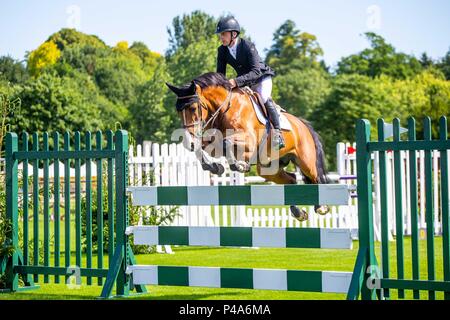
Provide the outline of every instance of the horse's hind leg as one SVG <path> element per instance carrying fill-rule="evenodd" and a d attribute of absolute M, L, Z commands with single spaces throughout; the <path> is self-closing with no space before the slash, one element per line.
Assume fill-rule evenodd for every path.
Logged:
<path fill-rule="evenodd" d="M 286 171 L 281 167 L 276 174 L 270 175 L 265 175 L 261 170 L 261 166 L 258 164 L 257 169 L 258 175 L 264 178 L 277 184 L 297 184 L 297 182 L 295 174 Z M 294 205 L 290 205 L 290 211 L 293 217 L 300 221 L 306 221 L 308 218 L 308 214 L 305 210 L 301 209 Z"/>
<path fill-rule="evenodd" d="M 298 150 L 297 153 L 297 157 L 295 160 L 296 165 L 299 167 L 301 172 L 302 172 L 305 184 L 314 184 L 325 183 L 328 181 L 323 181 L 323 178 L 320 177 L 316 166 L 316 159 L 315 155 L 307 154 L 309 155 L 302 154 L 302 157 L 298 157 Z M 327 214 L 331 209 L 326 205 L 315 205 L 314 208 L 315 212 L 321 215 Z"/>

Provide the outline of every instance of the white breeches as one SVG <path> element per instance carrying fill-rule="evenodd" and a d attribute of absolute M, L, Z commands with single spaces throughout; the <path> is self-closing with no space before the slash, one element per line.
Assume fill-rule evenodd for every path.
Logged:
<path fill-rule="evenodd" d="M 251 87 L 252 90 L 259 93 L 261 96 L 264 103 L 266 103 L 269 98 L 271 97 L 272 89 L 272 77 L 269 76 L 257 84 Z"/>

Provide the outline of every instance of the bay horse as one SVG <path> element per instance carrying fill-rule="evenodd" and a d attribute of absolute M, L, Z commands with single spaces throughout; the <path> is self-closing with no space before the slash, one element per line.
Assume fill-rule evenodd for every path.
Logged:
<path fill-rule="evenodd" d="M 277 184 L 297 184 L 296 175 L 284 169 L 291 162 L 298 166 L 303 175 L 304 182 L 308 184 L 323 184 L 328 183 L 325 167 L 324 153 L 319 136 L 307 121 L 288 113 L 283 113 L 289 122 L 292 129 L 288 131 L 282 131 L 286 146 L 280 150 L 274 150 L 269 138 L 271 130 L 258 120 L 248 93 L 238 88 L 231 89 L 230 83 L 224 75 L 210 72 L 202 75 L 194 79 L 190 84 L 180 87 L 165 83 L 177 95 L 176 108 L 181 118 L 185 132 L 185 146 L 191 150 L 196 152 L 197 158 L 201 161 L 203 169 L 208 170 L 215 174 L 221 175 L 224 170 L 223 164 L 213 159 L 224 155 L 232 171 L 248 172 L 252 166 L 256 164 L 258 175 Z M 208 129 L 220 134 L 219 148 L 212 148 L 207 152 L 212 143 L 203 137 Z M 290 209 L 292 215 L 299 221 L 305 221 L 308 217 L 307 212 L 292 205 Z M 328 206 L 316 205 L 314 210 L 320 214 L 326 214 L 329 210 Z"/>

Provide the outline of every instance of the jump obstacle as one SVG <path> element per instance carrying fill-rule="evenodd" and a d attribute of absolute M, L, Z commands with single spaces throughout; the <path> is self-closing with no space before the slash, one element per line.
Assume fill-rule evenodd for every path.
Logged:
<path fill-rule="evenodd" d="M 287 228 L 128 226 L 128 192 L 134 205 L 241 205 L 346 204 L 349 196 L 348 185 L 209 186 L 195 187 L 128 187 L 128 137 L 126 131 L 106 132 L 106 147 L 101 132 L 95 133 L 96 149 L 91 148 L 91 132 L 85 134 L 85 148 L 81 151 L 81 134 L 77 131 L 73 137 L 74 149 L 70 147 L 71 137 L 67 131 L 64 135 L 64 149 L 59 151 L 59 134 L 53 134 L 53 150 L 49 151 L 49 134 L 42 135 L 43 148 L 39 151 L 39 134 L 33 134 L 32 149 L 28 149 L 28 134 L 23 133 L 20 151 L 16 134 L 8 133 L 6 141 L 6 171 L 7 217 L 12 223 L 7 235 L 14 250 L 11 256 L 0 261 L 0 272 L 6 275 L 8 291 L 16 291 L 35 288 L 41 274 L 45 283 L 51 282 L 50 275 L 57 284 L 62 276 L 66 280 L 75 273 L 87 278 L 87 284 L 92 284 L 92 278 L 97 278 L 98 285 L 103 285 L 101 297 L 109 298 L 115 284 L 117 296 L 127 296 L 132 289 L 146 293 L 145 284 L 166 285 L 347 293 L 347 299 L 361 299 L 391 298 L 391 289 L 396 289 L 399 298 L 404 298 L 405 290 L 413 290 L 414 299 L 419 299 L 421 290 L 428 291 L 428 299 L 434 299 L 436 291 L 444 291 L 444 299 L 450 299 L 450 265 L 448 165 L 448 153 L 450 142 L 447 137 L 447 120 L 442 116 L 439 126 L 439 140 L 431 140 L 431 121 L 427 117 L 424 122 L 424 140 L 416 140 L 414 118 L 408 121 L 408 140 L 400 140 L 399 120 L 394 120 L 394 140 L 387 142 L 383 135 L 384 121 L 378 121 L 378 142 L 370 141 L 370 124 L 365 120 L 357 121 L 357 181 L 359 232 L 359 249 L 353 272 L 310 271 L 294 270 L 164 266 L 137 266 L 128 238 L 133 235 L 134 243 L 148 245 L 162 244 L 223 247 L 318 248 L 349 249 L 353 246 L 349 229 Z M 402 173 L 396 172 L 395 188 L 397 237 L 395 241 L 397 274 L 393 275 L 389 268 L 389 251 L 385 177 L 386 171 L 385 153 L 393 149 L 396 168 L 400 166 L 399 150 L 410 150 L 410 176 L 416 176 L 415 151 L 424 150 L 427 176 L 426 185 L 427 208 L 425 213 L 427 225 L 433 226 L 433 212 L 431 151 L 441 150 L 441 193 L 443 233 L 442 238 L 443 280 L 436 280 L 434 232 L 427 233 L 427 280 L 419 278 L 419 234 L 417 226 L 417 181 L 411 181 L 410 213 L 413 224 L 411 242 L 413 279 L 405 279 L 404 239 L 402 217 L 405 210 L 402 206 L 401 191 L 403 186 Z M 54 221 L 50 221 L 50 191 L 49 160 L 64 160 L 64 177 L 70 176 L 70 165 L 75 166 L 75 211 L 71 213 L 70 196 L 64 196 L 64 215 L 75 220 L 75 244 L 70 242 L 71 227 L 69 218 L 64 221 L 65 240 L 63 256 L 61 246 L 59 167 L 54 167 L 53 200 Z M 380 153 L 382 219 L 381 264 L 377 263 L 373 233 L 372 164 L 371 155 L 374 151 Z M 40 247 L 39 216 L 39 183 L 37 172 L 40 163 L 44 167 L 43 196 L 44 237 Z M 96 161 L 98 178 L 102 176 L 104 170 L 102 164 L 106 164 L 106 184 L 100 179 L 96 182 L 97 216 L 93 218 L 92 183 L 90 172 L 90 161 Z M 82 218 L 80 167 L 81 161 L 87 164 L 85 211 Z M 33 185 L 24 179 L 19 190 L 18 161 L 24 163 L 23 176 L 28 176 L 28 163 L 34 167 Z M 19 246 L 19 202 L 21 206 L 23 243 L 33 243 L 32 251 L 25 245 Z M 95 218 L 97 226 L 97 249 L 94 257 L 92 224 Z M 64 179 L 63 195 L 69 195 L 72 187 L 69 179 Z M 50 245 L 50 224 L 53 224 L 54 240 L 52 251 Z M 104 244 L 108 249 L 108 266 L 104 267 Z M 33 229 L 29 227 L 29 209 L 32 209 Z M 43 250 L 43 261 L 31 258 L 39 256 L 39 249 Z M 103 229 L 108 225 L 108 238 L 104 240 Z M 24 281 L 26 287 L 19 287 L 19 274 Z M 85 249 L 82 244 L 82 227 L 85 232 Z M 367 286 L 374 278 L 378 286 Z M 31 188 L 32 208 L 28 203 Z M 31 242 L 28 236 L 32 230 L 34 235 Z M 103 199 L 107 199 L 107 207 L 103 208 Z M 50 267 L 50 255 L 54 261 Z M 74 248 L 75 257 L 70 256 Z"/>

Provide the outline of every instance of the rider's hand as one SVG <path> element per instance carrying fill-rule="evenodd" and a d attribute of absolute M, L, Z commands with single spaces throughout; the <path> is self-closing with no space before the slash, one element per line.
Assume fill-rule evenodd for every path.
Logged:
<path fill-rule="evenodd" d="M 229 82 L 232 88 L 238 87 L 237 86 L 235 79 L 230 79 Z"/>

